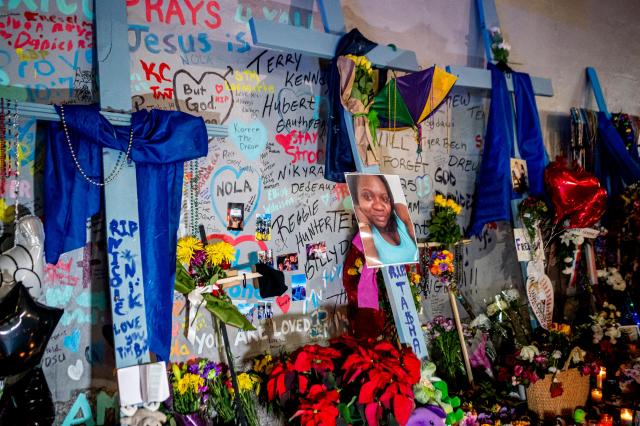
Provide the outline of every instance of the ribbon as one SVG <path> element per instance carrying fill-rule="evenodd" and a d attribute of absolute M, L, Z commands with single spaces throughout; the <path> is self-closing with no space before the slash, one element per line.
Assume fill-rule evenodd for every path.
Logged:
<path fill-rule="evenodd" d="M 195 322 L 197 314 L 203 303 L 206 303 L 202 294 L 205 293 L 211 293 L 214 289 L 219 289 L 219 285 L 208 285 L 203 287 L 196 287 L 195 289 L 188 293 L 187 298 L 190 304 L 188 313 L 187 314 L 188 330 L 187 335 L 187 339 L 193 346 L 195 343 L 195 337 L 196 331 Z"/>
<path fill-rule="evenodd" d="M 358 308 L 370 308 L 375 310 L 379 310 L 378 291 L 376 276 L 376 269 L 368 268 L 364 262 L 363 263 L 362 269 L 358 285 Z M 352 242 L 357 249 L 364 253 L 362 240 L 359 232 L 354 238 Z"/>

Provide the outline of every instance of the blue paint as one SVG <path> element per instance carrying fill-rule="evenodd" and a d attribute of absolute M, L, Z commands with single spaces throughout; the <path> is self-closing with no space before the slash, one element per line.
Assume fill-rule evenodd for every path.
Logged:
<path fill-rule="evenodd" d="M 77 352 L 79 347 L 81 335 L 79 329 L 74 329 L 74 331 L 69 335 L 64 337 L 63 341 L 63 345 L 70 351 L 73 352 Z"/>
<path fill-rule="evenodd" d="M 72 407 L 63 421 L 62 426 L 72 426 L 76 425 L 95 426 L 95 423 L 93 419 L 93 414 L 85 393 L 81 393 L 76 399 Z M 79 413 L 81 413 L 81 417 L 76 418 Z"/>
<path fill-rule="evenodd" d="M 66 309 L 60 320 L 60 324 L 63 326 L 67 326 L 71 324 L 75 321 L 79 324 L 95 324 L 96 320 L 95 315 L 86 312 L 82 309 L 70 310 Z"/>
<path fill-rule="evenodd" d="M 227 165 L 219 169 L 211 178 L 210 189 L 211 194 L 216 194 L 216 181 L 219 176 L 226 171 L 230 171 L 234 173 L 237 181 L 243 173 L 256 174 L 252 169 L 244 168 L 239 170 L 229 165 Z M 256 211 L 261 198 L 262 188 L 262 177 L 258 175 L 257 182 L 258 187 L 251 210 L 246 214 L 246 210 L 243 224 L 247 224 Z M 212 198 L 212 206 L 215 216 L 226 229 L 227 224 L 225 218 L 220 212 L 216 204 L 216 198 Z M 233 235 L 237 235 L 243 231 L 234 230 L 235 231 L 227 231 Z"/>
<path fill-rule="evenodd" d="M 251 161 L 256 161 L 266 146 L 268 140 L 266 128 L 264 126 L 261 121 L 253 121 L 248 124 L 245 124 L 239 120 L 235 120 L 230 122 L 228 127 L 229 137 L 236 147 L 245 157 Z"/>
<path fill-rule="evenodd" d="M 85 292 L 76 297 L 76 303 L 80 306 L 87 308 L 95 308 L 99 310 L 105 310 L 106 306 L 106 299 L 104 293 L 97 293 Z"/>
<path fill-rule="evenodd" d="M 50 288 L 46 290 L 45 295 L 45 304 L 52 307 L 65 306 L 70 302 L 73 294 L 74 288 L 73 286 L 61 285 L 63 286 Z"/>

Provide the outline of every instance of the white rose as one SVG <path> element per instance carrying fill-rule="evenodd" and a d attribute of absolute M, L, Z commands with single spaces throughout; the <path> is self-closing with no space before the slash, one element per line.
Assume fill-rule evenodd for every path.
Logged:
<path fill-rule="evenodd" d="M 500 28 L 496 26 L 493 26 L 489 28 L 489 32 L 492 34 L 500 34 Z"/>
<path fill-rule="evenodd" d="M 591 328 L 593 332 L 593 343 L 596 344 L 600 342 L 604 336 L 603 330 L 601 326 L 599 324 L 595 324 L 591 326 Z"/>
<path fill-rule="evenodd" d="M 597 277 L 599 278 L 603 278 L 607 276 L 607 271 L 605 270 L 597 270 Z"/>
<path fill-rule="evenodd" d="M 573 363 L 578 363 L 584 361 L 584 357 L 586 356 L 586 351 L 583 350 L 579 348 L 576 349 L 578 350 L 574 350 L 571 355 L 573 357 L 571 358 Z"/>
<path fill-rule="evenodd" d="M 552 366 L 548 368 L 548 371 L 551 373 L 556 373 L 558 371 L 557 367 L 553 366 Z"/>
<path fill-rule="evenodd" d="M 537 347 L 533 345 L 529 345 L 527 346 L 523 346 L 520 352 L 520 358 L 529 362 L 532 362 L 534 357 L 537 355 L 539 355 L 539 351 Z"/>
<path fill-rule="evenodd" d="M 520 296 L 519 292 L 515 289 L 509 289 L 505 291 L 505 298 L 508 302 L 512 302 L 518 300 Z"/>
<path fill-rule="evenodd" d="M 484 314 L 479 314 L 470 324 L 470 326 L 476 328 L 489 329 L 491 325 L 489 318 Z"/>
<path fill-rule="evenodd" d="M 555 359 L 559 359 L 563 356 L 562 355 L 561 351 L 557 350 L 556 350 L 552 353 L 551 357 Z"/>
<path fill-rule="evenodd" d="M 490 317 L 494 316 L 498 311 L 499 309 L 496 303 L 491 303 L 487 308 L 487 315 Z"/>
<path fill-rule="evenodd" d="M 619 329 L 616 327 L 610 327 L 606 330 L 605 335 L 609 337 L 612 344 L 616 344 L 617 342 L 617 338 L 621 337 L 621 333 Z"/>
<path fill-rule="evenodd" d="M 497 302 L 499 310 L 504 310 L 508 308 L 508 303 L 505 301 L 501 299 Z"/>

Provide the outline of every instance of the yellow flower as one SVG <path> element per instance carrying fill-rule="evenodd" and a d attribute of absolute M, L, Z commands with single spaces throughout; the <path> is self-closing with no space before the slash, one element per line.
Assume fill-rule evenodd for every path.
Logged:
<path fill-rule="evenodd" d="M 183 378 L 182 378 L 177 382 L 177 386 L 176 386 L 178 393 L 182 395 L 186 393 L 187 389 L 187 383 L 185 379 Z"/>
<path fill-rule="evenodd" d="M 354 263 L 357 268 L 361 268 L 363 266 L 363 262 L 361 258 L 357 258 Z"/>
<path fill-rule="evenodd" d="M 198 250 L 202 250 L 203 246 L 200 240 L 191 236 L 179 238 L 177 246 L 177 260 L 184 264 L 189 264 L 193 256 L 194 252 Z"/>
<path fill-rule="evenodd" d="M 207 256 L 207 261 L 212 265 L 220 265 L 225 262 L 229 263 L 235 260 L 235 251 L 234 247 L 230 244 L 225 242 L 218 242 L 218 243 L 207 245 L 205 249 Z"/>
<path fill-rule="evenodd" d="M 411 276 L 411 282 L 415 284 L 418 284 L 421 280 L 421 276 L 417 273 L 412 273 Z"/>
<path fill-rule="evenodd" d="M 442 207 L 446 207 L 446 198 L 439 194 L 437 195 L 436 195 L 434 199 L 434 203 L 438 206 Z"/>
<path fill-rule="evenodd" d="M 254 387 L 254 380 L 250 374 L 246 373 L 242 373 L 237 376 L 238 383 L 238 387 L 240 392 L 247 391 L 252 391 Z"/>

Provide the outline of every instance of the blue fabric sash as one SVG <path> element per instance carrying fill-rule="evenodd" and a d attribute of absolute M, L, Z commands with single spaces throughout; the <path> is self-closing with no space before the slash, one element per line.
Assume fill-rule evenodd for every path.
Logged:
<path fill-rule="evenodd" d="M 512 190 L 511 178 L 510 159 L 515 156 L 514 133 L 512 99 L 503 73 L 496 65 L 489 63 L 488 68 L 491 72 L 492 86 L 490 107 L 481 166 L 476 183 L 475 201 L 471 224 L 468 235 L 480 235 L 485 224 L 498 221 L 509 221 L 511 217 L 511 200 L 520 197 Z M 527 162 L 530 195 L 540 197 L 544 195 L 544 172 L 548 159 L 543 143 L 535 97 L 529 75 L 524 73 L 515 72 L 511 74 L 514 88 L 516 116 L 515 120 L 518 148 L 521 158 Z"/>
<path fill-rule="evenodd" d="M 628 186 L 640 180 L 640 164 L 633 159 L 632 155 L 628 152 L 622 139 L 612 123 L 603 112 L 598 112 L 598 127 L 600 139 L 598 145 L 596 159 L 594 167 L 596 175 L 611 197 L 620 193 Z"/>
<path fill-rule="evenodd" d="M 355 163 L 348 135 L 346 130 L 340 92 L 340 77 L 337 67 L 337 58 L 342 55 L 350 54 L 359 55 L 364 55 L 378 45 L 366 39 L 357 29 L 353 29 L 341 38 L 336 49 L 335 55 L 332 59 L 328 82 L 328 92 L 331 111 L 329 116 L 327 138 L 325 149 L 325 159 L 324 178 L 330 181 L 345 183 L 344 173 L 356 171 Z"/>
<path fill-rule="evenodd" d="M 134 137 L 130 156 L 136 164 L 136 171 L 146 315 L 150 350 L 163 360 L 168 360 L 170 351 L 173 292 L 175 275 L 177 233 L 179 222 L 184 161 L 207 155 L 208 139 L 204 122 L 201 118 L 175 111 L 143 110 L 132 114 Z M 84 246 L 86 241 L 86 220 L 99 212 L 101 205 L 101 188 L 88 183 L 77 170 L 69 150 L 61 123 L 53 122 L 48 125 L 44 179 L 45 253 L 47 263 L 57 263 L 61 254 Z M 94 180 L 102 181 L 102 148 L 107 147 L 126 152 L 131 127 L 114 126 L 103 117 L 96 106 L 68 106 L 63 109 L 73 149 L 82 168 Z"/>

